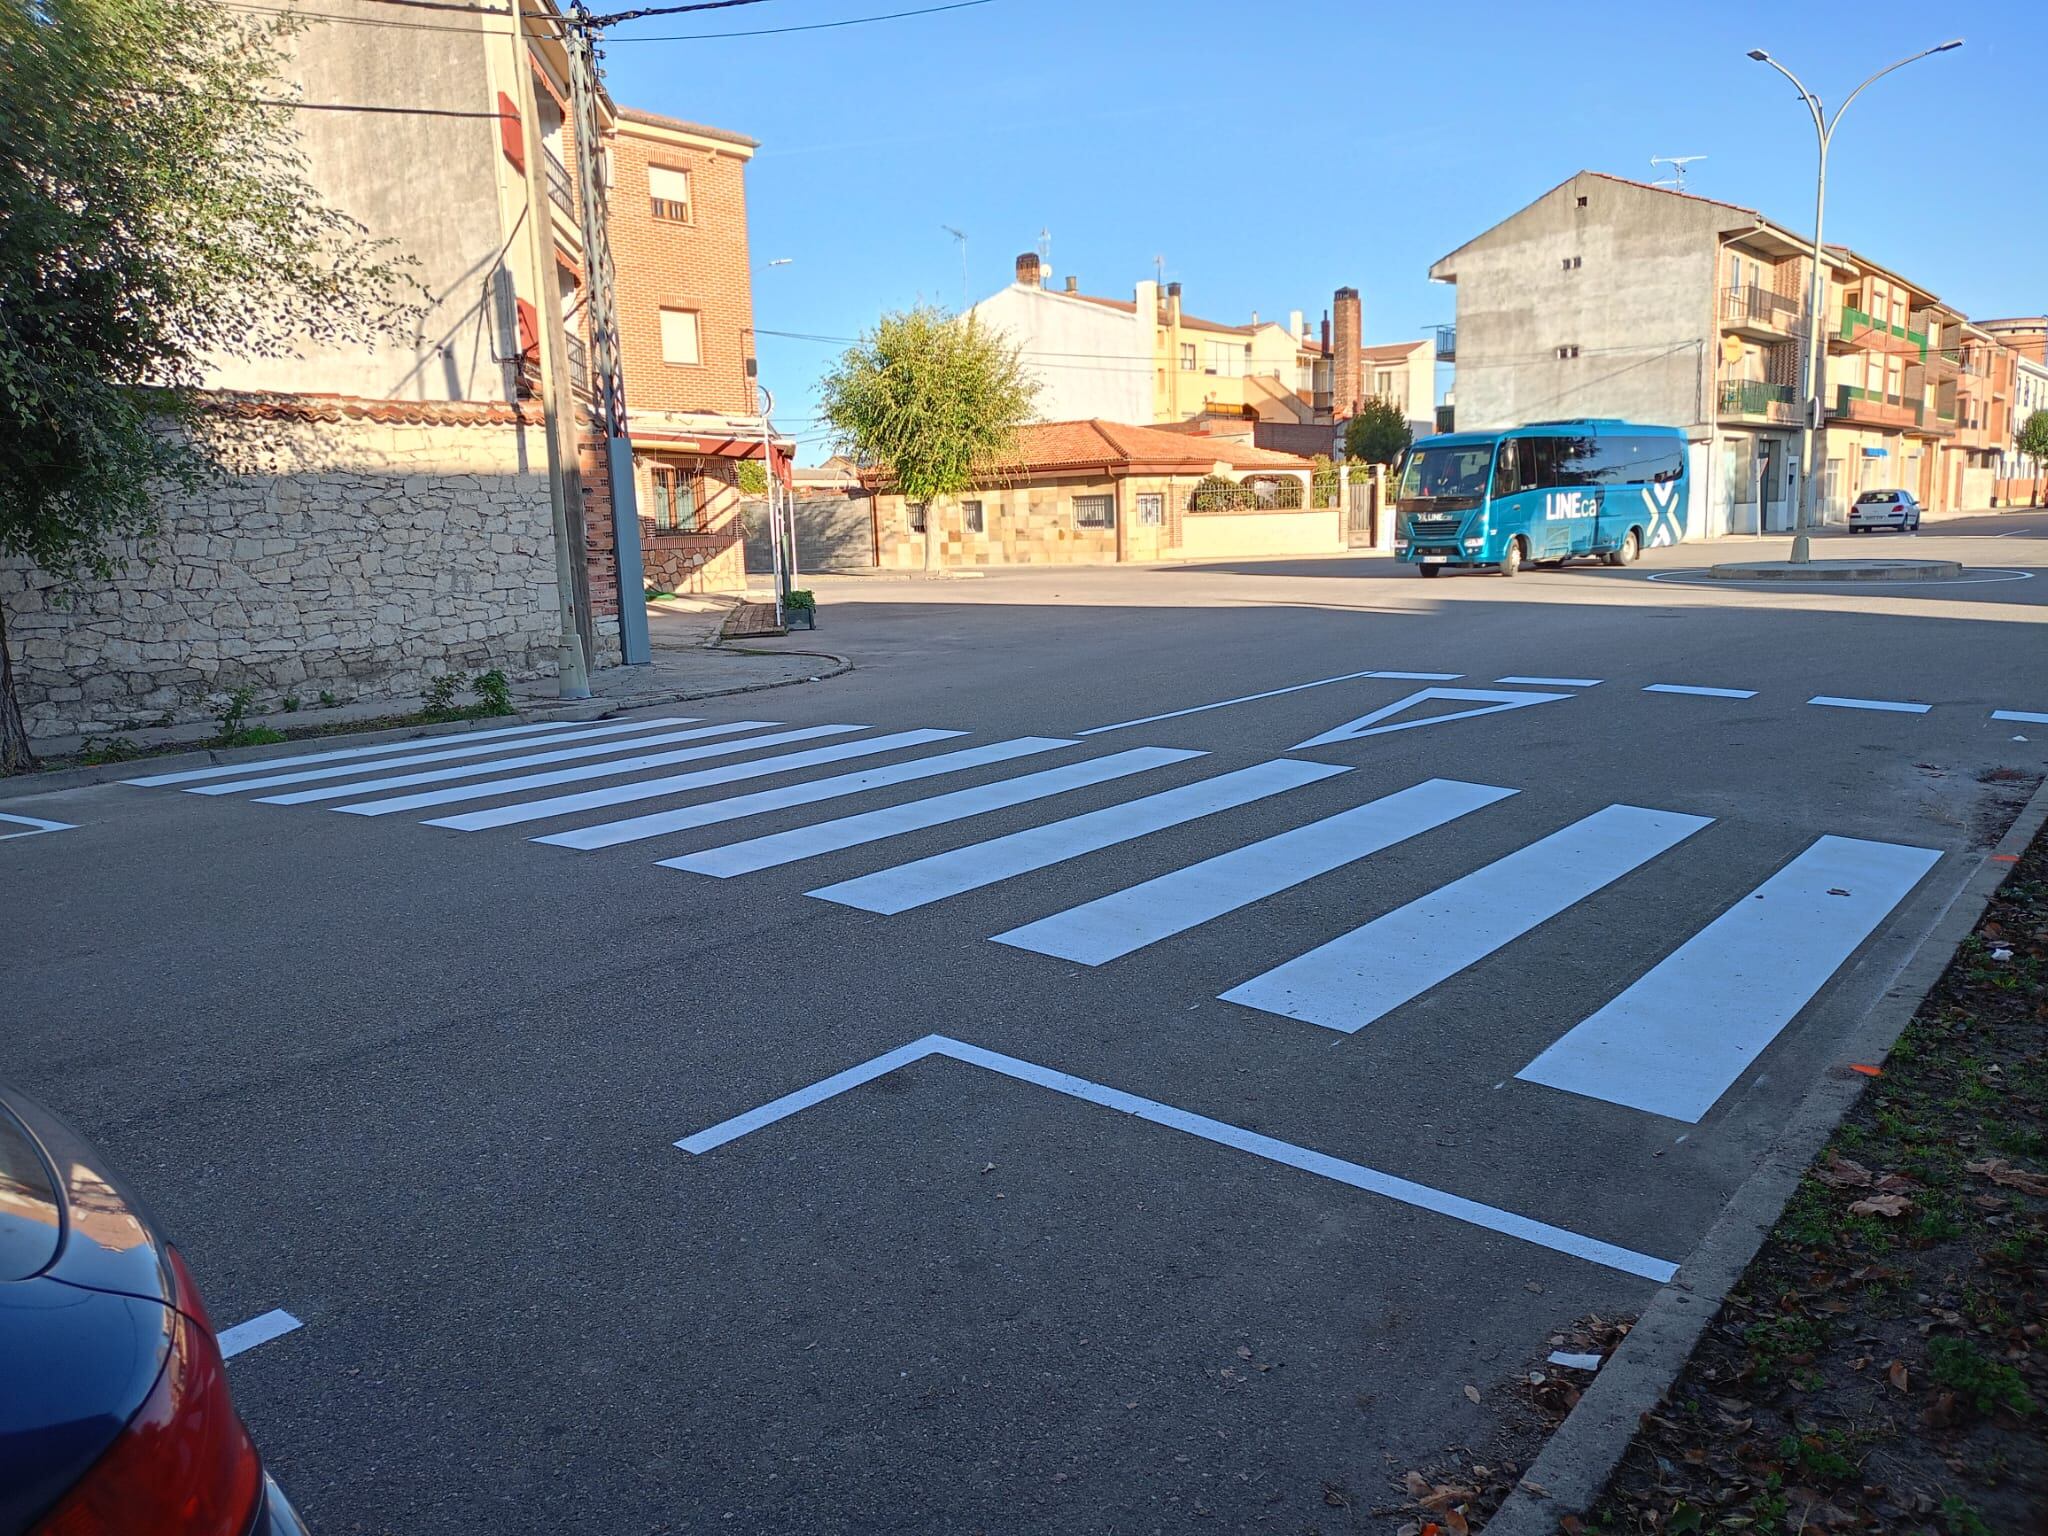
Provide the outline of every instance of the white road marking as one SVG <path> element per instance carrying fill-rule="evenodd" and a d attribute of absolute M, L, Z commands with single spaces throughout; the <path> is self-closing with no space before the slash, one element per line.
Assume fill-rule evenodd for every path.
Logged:
<path fill-rule="evenodd" d="M 1496 681 L 1505 684 L 1544 687 L 1590 687 L 1599 685 L 1603 680 L 1598 679 L 1514 675 L 1499 677 Z"/>
<path fill-rule="evenodd" d="M 1748 699 L 1756 696 L 1756 690 L 1746 690 L 1688 685 L 1654 684 L 1645 687 L 1642 691 L 1651 693 L 1723 698 Z"/>
<path fill-rule="evenodd" d="M 1519 1079 L 1696 1124 L 1940 859 L 1938 850 L 1825 835 L 1516 1074 Z"/>
<path fill-rule="evenodd" d="M 635 757 L 616 758 L 617 754 L 641 753 L 647 748 L 735 735 L 742 732 L 772 729 L 779 722 L 747 720 L 692 728 L 517 756 L 478 764 L 461 765 L 257 797 L 259 803 L 289 805 L 343 798 L 418 785 L 484 777 L 516 769 L 540 766 L 551 763 L 583 761 L 611 756 L 617 759 L 606 770 L 615 773 L 631 772 Z M 732 750 L 744 750 L 744 743 L 734 745 Z"/>
<path fill-rule="evenodd" d="M 75 829 L 77 825 L 23 815 L 0 813 L 0 823 L 19 825 L 27 830 L 10 832 L 0 831 L 0 840 L 9 840 L 30 837 L 50 832 Z"/>
<path fill-rule="evenodd" d="M 977 786 L 659 861 L 663 866 L 728 878 L 952 822 L 1206 755 L 1193 750 L 1146 747 Z"/>
<path fill-rule="evenodd" d="M 525 736 L 568 729 L 573 721 L 535 723 L 482 731 L 420 737 L 407 742 L 391 742 L 148 776 L 121 782 L 138 786 L 152 787 L 243 775 L 278 768 L 289 768 L 307 764 L 427 749 L 455 741 L 469 742 Z"/>
<path fill-rule="evenodd" d="M 216 1336 L 216 1342 L 223 1359 L 232 1358 L 249 1349 L 296 1330 L 303 1326 L 300 1320 L 286 1310 L 277 1309 L 221 1331 Z"/>
<path fill-rule="evenodd" d="M 1074 745 L 1074 741 L 1058 738 L 1024 737 L 803 783 L 575 829 L 531 839 L 539 843 L 589 850 L 604 848 L 691 828 L 714 824 L 861 793 L 871 789 L 944 775 Z"/>
<path fill-rule="evenodd" d="M 1349 771 L 1340 766 L 1275 759 L 1133 800 L 910 862 L 809 892 L 822 899 L 879 913 L 898 913 Z"/>
<path fill-rule="evenodd" d="M 2048 724 L 2048 713 L 2018 711 L 1994 710 L 1991 717 L 1996 720 L 2044 724 Z"/>
<path fill-rule="evenodd" d="M 1445 682 L 1458 680 L 1463 674 L 1436 672 L 1381 670 L 1370 674 L 1377 678 L 1393 680 L 1436 681 Z"/>
<path fill-rule="evenodd" d="M 1377 735 L 1452 722 L 1575 697 L 1570 694 L 1539 692 L 1504 692 L 1488 689 L 1432 687 L 1421 690 L 1296 745 L 1292 750 L 1299 751 Z M 1482 707 L 1385 724 L 1381 723 L 1417 705 L 1438 700 L 1473 703 Z"/>
<path fill-rule="evenodd" d="M 1360 1029 L 1490 955 L 1710 824 L 1712 818 L 1613 804 L 1220 995 L 1224 1000 L 1349 1033 Z"/>
<path fill-rule="evenodd" d="M 1463 1223 L 1661 1284 L 1676 1276 L 1676 1264 L 1320 1152 L 1033 1063 L 940 1035 L 929 1035 L 674 1143 L 680 1149 L 698 1156 L 912 1063 L 934 1056 L 961 1062 L 1192 1136 Z"/>
<path fill-rule="evenodd" d="M 1368 670 L 1348 673 L 1263 692 L 1190 707 L 1108 725 L 1099 726 L 1075 734 L 1084 737 L 1149 724 L 1248 702 L 1253 702 L 1337 683 L 1380 675 Z"/>
<path fill-rule="evenodd" d="M 1931 706 L 1918 703 L 1877 700 L 1824 695 L 1812 697 L 1808 701 L 1809 705 L 1875 711 L 1920 714 L 1928 712 Z"/>
<path fill-rule="evenodd" d="M 850 759 L 877 755 L 965 735 L 957 730 L 920 729 L 773 756 L 755 761 L 429 820 L 424 824 L 469 831 L 528 822 L 627 803 L 682 794 L 700 788 L 773 775 Z M 825 733 L 814 727 L 812 735 Z"/>
<path fill-rule="evenodd" d="M 994 936 L 996 942 L 1089 965 L 1102 964 L 1303 883 L 1514 794 L 1513 790 L 1443 779 L 1433 779 L 1338 814 L 1253 843 Z"/>
<path fill-rule="evenodd" d="M 184 792 L 213 796 L 322 780 L 331 780 L 389 768 L 410 770 L 425 764 L 484 756 L 508 750 L 502 740 L 476 745 L 466 744 L 437 750 L 238 779 L 188 787 Z M 554 733 L 542 744 L 550 749 L 563 742 L 614 737 L 658 730 L 664 727 L 687 723 L 696 717 L 665 717 L 648 720 L 604 725 Z M 513 743 L 513 750 L 522 750 L 528 743 Z"/>
<path fill-rule="evenodd" d="M 334 809 L 354 815 L 379 816 L 467 800 L 498 797 L 531 789 L 605 778 L 714 757 L 734 755 L 768 747 L 854 732 L 866 728 L 859 725 L 838 723 L 820 726 L 793 728 L 736 740 L 728 740 L 609 761 L 595 766 L 556 770 L 348 804 Z"/>

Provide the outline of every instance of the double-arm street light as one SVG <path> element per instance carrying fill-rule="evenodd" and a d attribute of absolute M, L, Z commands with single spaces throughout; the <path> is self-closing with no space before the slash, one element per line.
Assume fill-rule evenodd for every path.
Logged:
<path fill-rule="evenodd" d="M 1828 155 L 1833 135 L 1849 105 L 1874 81 L 1922 58 L 1962 46 L 1960 37 L 1923 50 L 1881 69 L 1859 84 L 1828 117 L 1821 99 L 1764 49 L 1750 49 L 1747 57 L 1770 65 L 1794 85 L 1811 115 L 1818 139 L 1817 191 L 1813 230 L 1812 263 L 1808 323 L 1808 372 L 1809 394 L 1802 443 L 1803 469 L 1799 523 L 1803 527 L 1817 526 L 1821 520 L 1818 499 L 1824 472 L 1825 377 L 1824 318 L 1825 291 L 1823 231 Z"/>

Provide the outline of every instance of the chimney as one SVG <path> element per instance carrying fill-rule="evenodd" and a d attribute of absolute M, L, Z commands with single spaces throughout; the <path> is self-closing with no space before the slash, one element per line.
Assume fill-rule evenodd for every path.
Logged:
<path fill-rule="evenodd" d="M 1251 312 L 1250 323 L 1253 328 L 1257 328 L 1260 322 L 1259 313 L 1255 308 Z"/>
<path fill-rule="evenodd" d="M 1036 252 L 1027 252 L 1017 257 L 1015 267 L 1015 280 L 1018 285 L 1032 287 L 1040 286 L 1041 260 Z"/>
<path fill-rule="evenodd" d="M 1338 420 L 1347 419 L 1356 413 L 1363 399 L 1362 340 L 1362 314 L 1358 289 L 1346 286 L 1336 290 L 1333 301 L 1334 325 L 1334 410 Z"/>
<path fill-rule="evenodd" d="M 1304 315 L 1303 311 L 1295 310 L 1289 312 L 1288 329 L 1290 334 L 1298 345 L 1305 337 Z"/>
<path fill-rule="evenodd" d="M 1070 274 L 1065 279 L 1065 292 L 1069 294 L 1078 294 L 1078 277 Z"/>
<path fill-rule="evenodd" d="M 1178 324 L 1180 316 L 1182 285 L 1178 280 L 1167 284 L 1166 290 L 1167 296 L 1168 320 L 1169 324 Z"/>

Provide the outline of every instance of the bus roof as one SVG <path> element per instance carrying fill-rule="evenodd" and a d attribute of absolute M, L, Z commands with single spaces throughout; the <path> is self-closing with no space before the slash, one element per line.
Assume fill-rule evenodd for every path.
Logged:
<path fill-rule="evenodd" d="M 1587 417 L 1538 421 L 1512 427 L 1486 431 L 1468 431 L 1434 435 L 1416 440 L 1414 447 L 1434 446 L 1450 448 L 1486 444 L 1512 437 L 1553 434 L 1559 429 L 1571 428 L 1578 435 L 1602 436 L 1622 434 L 1685 436 L 1682 429 L 1667 425 L 1631 422 L 1620 418 L 1595 418 Z"/>

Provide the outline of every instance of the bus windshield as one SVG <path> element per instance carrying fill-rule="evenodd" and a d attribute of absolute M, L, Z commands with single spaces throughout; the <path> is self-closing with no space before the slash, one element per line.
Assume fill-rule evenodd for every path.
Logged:
<path fill-rule="evenodd" d="M 1495 446 L 1490 442 L 1468 444 L 1420 447 L 1409 455 L 1398 484 L 1397 499 L 1404 503 L 1442 502 L 1475 505 L 1485 496 Z"/>

